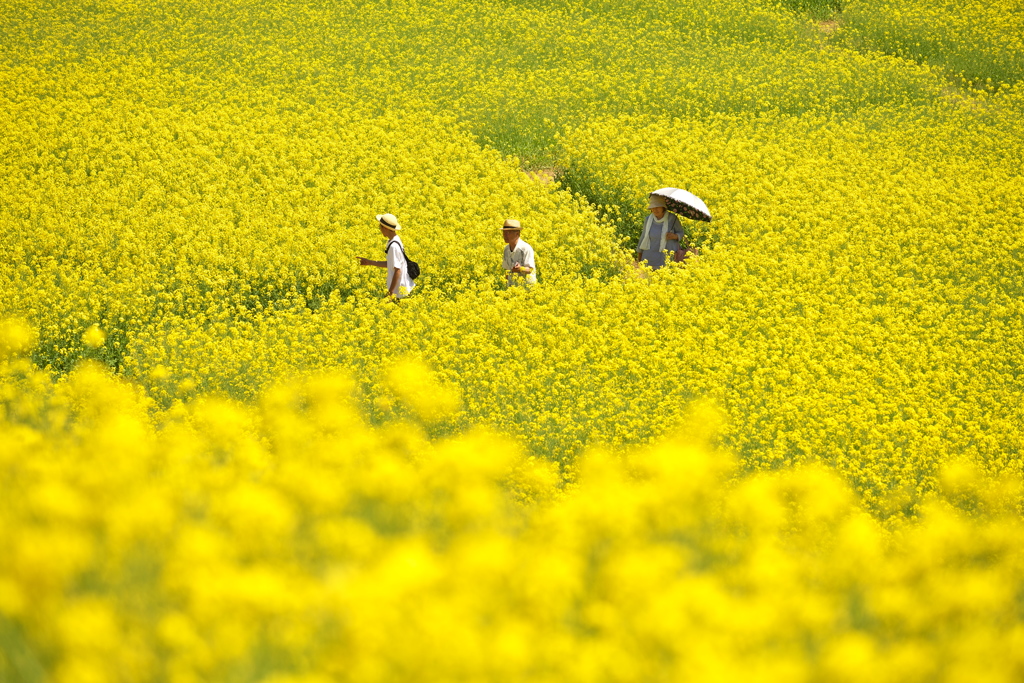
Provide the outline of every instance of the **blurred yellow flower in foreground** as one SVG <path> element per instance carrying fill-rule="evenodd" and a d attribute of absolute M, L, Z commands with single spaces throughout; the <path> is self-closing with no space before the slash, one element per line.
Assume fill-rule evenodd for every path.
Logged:
<path fill-rule="evenodd" d="M 103 345 L 106 340 L 106 334 L 97 324 L 93 324 L 82 334 L 82 340 L 89 348 L 97 348 Z"/>
<path fill-rule="evenodd" d="M 4 401 L 19 403 L 30 390 L 37 399 L 29 411 L 0 413 L 0 485 L 7 492 L 0 522 L 9 552 L 0 555 L 0 618 L 18 634 L 21 652 L 46 653 L 49 670 L 57 680 L 174 678 L 272 680 L 392 680 L 416 672 L 430 678 L 586 680 L 659 679 L 731 680 L 756 667 L 765 681 L 868 678 L 923 679 L 946 672 L 989 670 L 1009 681 L 1024 663 L 1019 646 L 1024 624 L 1013 597 L 1022 575 L 1024 486 L 1019 475 L 994 478 L 958 462 L 939 474 L 942 490 L 929 496 L 916 519 L 878 520 L 866 514 L 846 484 L 820 465 L 749 474 L 729 452 L 715 446 L 715 410 L 706 403 L 694 409 L 706 426 L 639 449 L 589 450 L 573 468 L 535 459 L 510 439 L 481 429 L 436 440 L 423 437 L 415 418 L 370 427 L 346 393 L 353 385 L 340 376 L 320 376 L 270 387 L 257 406 L 205 399 L 140 418 L 137 389 L 90 365 L 64 382 L 19 387 L 20 368 L 4 361 Z M 426 366 L 405 359 L 391 379 L 439 389 Z M 82 410 L 61 414 L 71 396 Z"/>

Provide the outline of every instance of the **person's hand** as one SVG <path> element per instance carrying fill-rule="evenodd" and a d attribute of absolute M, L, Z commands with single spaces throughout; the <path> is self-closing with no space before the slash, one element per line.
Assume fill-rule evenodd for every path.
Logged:
<path fill-rule="evenodd" d="M 666 239 L 669 240 L 678 240 L 680 236 L 676 233 L 671 232 L 666 234 Z"/>
<path fill-rule="evenodd" d="M 517 273 L 519 273 L 521 268 L 520 264 L 515 264 L 512 269 L 512 272 Z"/>
<path fill-rule="evenodd" d="M 366 258 L 360 257 L 359 256 L 359 261 L 360 265 L 365 266 L 372 265 L 371 260 Z"/>

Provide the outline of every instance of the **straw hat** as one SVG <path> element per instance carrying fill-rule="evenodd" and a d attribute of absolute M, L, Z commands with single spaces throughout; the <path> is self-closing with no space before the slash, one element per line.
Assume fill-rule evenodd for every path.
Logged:
<path fill-rule="evenodd" d="M 649 206 L 650 209 L 657 208 L 668 208 L 665 200 L 662 196 L 650 195 Z"/>
<path fill-rule="evenodd" d="M 502 230 L 521 230 L 522 228 L 519 220 L 513 219 L 506 219 L 503 225 Z"/>
<path fill-rule="evenodd" d="M 399 225 L 396 217 L 393 214 L 387 213 L 385 214 L 377 215 L 376 218 L 380 223 L 386 227 L 396 231 L 402 230 L 400 225 Z"/>

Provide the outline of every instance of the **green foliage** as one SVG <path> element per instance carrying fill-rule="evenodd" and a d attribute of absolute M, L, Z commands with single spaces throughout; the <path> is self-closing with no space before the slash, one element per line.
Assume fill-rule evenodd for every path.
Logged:
<path fill-rule="evenodd" d="M 784 6 L 794 11 L 808 15 L 813 19 L 822 20 L 831 18 L 837 13 L 842 11 L 847 0 L 781 0 Z"/>

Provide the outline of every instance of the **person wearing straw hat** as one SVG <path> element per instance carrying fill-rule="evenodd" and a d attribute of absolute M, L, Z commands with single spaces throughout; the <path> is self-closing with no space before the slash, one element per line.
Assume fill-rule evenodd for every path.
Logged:
<path fill-rule="evenodd" d="M 536 273 L 535 257 L 533 248 L 520 238 L 522 228 L 519 220 L 513 219 L 507 219 L 504 223 L 502 229 L 503 238 L 506 244 L 503 254 L 503 267 L 506 272 L 507 285 L 533 284 L 537 282 Z"/>
<path fill-rule="evenodd" d="M 402 228 L 393 214 L 387 213 L 376 216 L 381 233 L 389 240 L 385 249 L 386 260 L 378 261 L 360 257 L 360 265 L 387 268 L 387 276 L 386 283 L 388 296 L 396 300 L 403 298 L 412 292 L 415 285 L 410 275 L 402 241 L 397 234 Z"/>
<path fill-rule="evenodd" d="M 680 249 L 680 240 L 684 239 L 683 230 L 678 217 L 674 214 L 667 211 L 667 206 L 664 198 L 653 195 L 649 199 L 649 207 L 650 213 L 645 222 L 637 248 L 636 259 L 637 264 L 645 260 L 652 269 L 657 269 L 665 265 L 665 254 L 666 250 L 678 253 Z"/>

